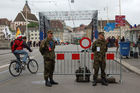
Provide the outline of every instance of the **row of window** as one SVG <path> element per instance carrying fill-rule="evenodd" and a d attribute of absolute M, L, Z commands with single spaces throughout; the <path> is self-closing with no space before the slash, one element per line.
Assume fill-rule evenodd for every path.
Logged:
<path fill-rule="evenodd" d="M 37 36 L 39 34 L 31 34 L 31 36 Z"/>
<path fill-rule="evenodd" d="M 17 22 L 14 24 L 19 25 L 26 25 L 26 22 Z"/>
<path fill-rule="evenodd" d="M 34 39 L 36 39 L 36 40 L 41 38 L 38 37 L 33 37 L 29 38 L 33 40 Z"/>
<path fill-rule="evenodd" d="M 37 30 L 31 30 L 28 32 L 40 32 Z"/>

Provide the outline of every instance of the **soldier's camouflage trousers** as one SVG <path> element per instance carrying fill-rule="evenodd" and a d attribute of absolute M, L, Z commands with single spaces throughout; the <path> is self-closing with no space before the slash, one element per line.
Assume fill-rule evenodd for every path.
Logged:
<path fill-rule="evenodd" d="M 52 79 L 53 78 L 53 74 L 55 67 L 55 60 L 45 60 L 44 63 L 44 79 L 47 80 L 48 80 L 48 78 Z"/>
<path fill-rule="evenodd" d="M 93 69 L 94 67 L 94 74 L 93 79 L 97 79 L 98 77 L 99 68 L 101 68 L 101 76 L 102 78 L 106 78 L 105 67 L 106 69 L 106 64 L 105 60 L 101 61 L 94 60 Z"/>

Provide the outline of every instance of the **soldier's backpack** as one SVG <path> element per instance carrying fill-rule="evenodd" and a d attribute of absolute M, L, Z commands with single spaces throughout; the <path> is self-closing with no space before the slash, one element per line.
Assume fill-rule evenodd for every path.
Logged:
<path fill-rule="evenodd" d="M 79 67 L 75 72 L 76 76 L 76 82 L 89 82 L 90 81 L 90 77 L 91 73 L 89 69 L 87 67 L 83 68 Z M 84 78 L 84 71 L 86 72 L 85 79 Z M 86 70 L 84 70 L 84 69 L 85 69 Z"/>
<path fill-rule="evenodd" d="M 138 52 L 134 52 L 134 58 L 138 58 Z"/>

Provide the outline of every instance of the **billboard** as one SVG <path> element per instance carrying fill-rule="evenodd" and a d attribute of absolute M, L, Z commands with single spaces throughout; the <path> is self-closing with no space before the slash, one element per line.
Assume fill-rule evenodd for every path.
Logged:
<path fill-rule="evenodd" d="M 116 15 L 115 19 L 116 25 L 116 27 L 125 26 L 125 21 L 126 23 L 125 19 L 125 16 L 123 15 Z"/>

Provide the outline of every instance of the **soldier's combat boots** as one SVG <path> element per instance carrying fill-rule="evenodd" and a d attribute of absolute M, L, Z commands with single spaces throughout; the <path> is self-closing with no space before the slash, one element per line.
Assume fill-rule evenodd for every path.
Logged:
<path fill-rule="evenodd" d="M 52 79 L 50 79 L 50 83 L 54 85 L 58 85 L 58 82 L 56 82 Z"/>
<path fill-rule="evenodd" d="M 97 80 L 95 78 L 92 84 L 92 86 L 96 86 L 97 84 Z"/>
<path fill-rule="evenodd" d="M 45 80 L 45 85 L 49 87 L 52 87 L 52 84 L 47 80 Z"/>
<path fill-rule="evenodd" d="M 102 85 L 108 86 L 108 82 L 107 82 L 106 78 L 102 78 Z"/>

